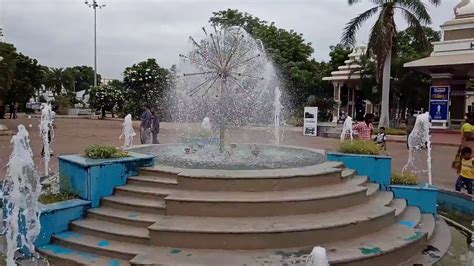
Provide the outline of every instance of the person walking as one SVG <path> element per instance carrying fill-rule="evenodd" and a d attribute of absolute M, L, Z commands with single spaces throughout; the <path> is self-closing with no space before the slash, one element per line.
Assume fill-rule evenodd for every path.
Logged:
<path fill-rule="evenodd" d="M 374 130 L 373 123 L 374 119 L 374 115 L 370 113 L 369 113 L 364 116 L 364 121 L 357 124 L 353 127 L 353 131 L 357 131 L 358 135 L 358 138 L 361 140 L 369 141 L 372 139 L 372 135 Z"/>
<path fill-rule="evenodd" d="M 159 144 L 158 137 L 158 136 L 160 129 L 160 120 L 158 116 L 156 111 L 153 111 L 152 113 L 153 119 L 151 133 L 152 131 L 152 143 L 155 144 Z"/>
<path fill-rule="evenodd" d="M 472 182 L 474 178 L 474 166 L 472 156 L 472 151 L 470 147 L 464 147 L 461 151 L 461 158 L 462 158 L 460 170 L 460 174 L 456 182 L 455 189 L 457 192 L 461 192 L 461 191 L 463 187 L 467 190 L 468 194 L 472 195 L 473 193 L 472 186 Z"/>
<path fill-rule="evenodd" d="M 140 130 L 141 134 L 140 136 L 141 140 L 141 144 L 151 144 L 152 142 L 152 132 L 151 130 L 153 121 L 153 115 L 148 107 L 145 107 L 143 113 L 141 117 L 141 123 Z"/>

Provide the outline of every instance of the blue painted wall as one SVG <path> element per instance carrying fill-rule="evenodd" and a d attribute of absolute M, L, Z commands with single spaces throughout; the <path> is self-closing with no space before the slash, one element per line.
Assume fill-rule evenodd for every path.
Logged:
<path fill-rule="evenodd" d="M 356 170 L 358 175 L 368 176 L 371 182 L 380 184 L 381 190 L 388 190 L 390 185 L 391 179 L 391 157 L 385 156 L 378 156 L 351 154 L 347 154 L 327 152 L 327 159 L 330 161 L 335 161 L 342 162 L 348 168 Z"/>
<path fill-rule="evenodd" d="M 40 218 L 41 226 L 41 231 L 35 243 L 37 247 L 49 244 L 51 240 L 52 235 L 60 233 L 68 230 L 69 223 L 75 220 L 81 219 L 85 217 L 86 211 L 90 207 L 91 203 L 80 199 L 75 199 L 46 205 L 45 204 L 41 212 Z"/>
<path fill-rule="evenodd" d="M 396 198 L 402 198 L 406 199 L 409 206 L 415 206 L 419 208 L 422 213 L 428 213 L 437 214 L 438 189 L 434 187 L 408 186 L 391 185 L 390 188 Z"/>
<path fill-rule="evenodd" d="M 140 167 L 151 166 L 155 163 L 153 156 L 131 153 L 132 156 L 125 158 L 105 160 L 93 160 L 85 158 L 79 155 L 71 155 L 59 157 L 59 167 L 61 182 L 61 190 L 68 190 L 77 195 L 82 199 L 90 201 L 92 208 L 99 207 L 101 198 L 112 195 L 116 186 L 126 185 L 128 176 L 134 176 L 138 175 Z"/>
<path fill-rule="evenodd" d="M 445 209 L 450 211 L 462 213 L 462 214 L 474 217 L 474 200 L 473 196 L 457 192 L 443 190 L 439 190 L 438 199 L 438 204 L 440 209 Z"/>

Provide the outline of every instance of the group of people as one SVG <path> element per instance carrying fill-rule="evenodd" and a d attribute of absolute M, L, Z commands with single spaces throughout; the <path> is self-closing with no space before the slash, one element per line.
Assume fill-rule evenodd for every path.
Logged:
<path fill-rule="evenodd" d="M 144 111 L 141 117 L 140 136 L 141 144 L 159 144 L 158 137 L 158 136 L 160 129 L 160 120 L 155 110 L 152 111 L 148 106 L 144 108 Z"/>
<path fill-rule="evenodd" d="M 364 121 L 360 122 L 353 126 L 352 130 L 357 132 L 358 139 L 367 141 L 371 141 L 374 131 L 373 123 L 375 118 L 374 114 L 369 113 L 364 116 Z M 376 136 L 373 140 L 376 144 L 380 146 L 383 150 L 386 150 L 386 140 L 387 140 L 384 127 L 380 127 L 379 130 L 378 134 Z"/>
<path fill-rule="evenodd" d="M 474 162 L 472 156 L 472 149 L 474 146 L 474 114 L 467 114 L 465 122 L 461 128 L 461 143 L 459 147 L 456 155 L 452 165 L 457 171 L 459 175 L 455 185 L 455 190 L 459 192 L 464 188 L 471 196 L 473 193 L 472 183 L 474 179 Z"/>

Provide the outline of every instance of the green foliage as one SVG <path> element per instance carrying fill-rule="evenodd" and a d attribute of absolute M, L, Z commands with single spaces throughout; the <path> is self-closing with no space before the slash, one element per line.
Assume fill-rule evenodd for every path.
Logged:
<path fill-rule="evenodd" d="M 339 149 L 339 152 L 343 153 L 352 154 L 376 155 L 380 154 L 380 147 L 372 141 L 355 140 L 353 141 L 347 141 L 341 142 Z"/>
<path fill-rule="evenodd" d="M 88 147 L 85 151 L 84 156 L 91 159 L 104 159 L 119 158 L 128 157 L 128 153 L 120 149 L 113 146 L 101 145 L 93 145 L 95 146 Z"/>
<path fill-rule="evenodd" d="M 34 96 L 35 92 L 39 90 L 42 86 L 45 75 L 45 73 L 42 66 L 38 64 L 38 61 L 22 54 L 18 52 L 16 60 L 16 66 L 14 74 L 14 78 L 10 89 L 7 93 L 7 102 L 18 102 L 21 109 L 28 101 L 29 103 L 29 99 Z"/>
<path fill-rule="evenodd" d="M 0 105 L 5 104 L 5 98 L 8 90 L 10 90 L 15 75 L 17 58 L 16 48 L 11 44 L 3 42 L 0 42 L 0 56 L 2 59 L 0 62 Z"/>
<path fill-rule="evenodd" d="M 93 87 L 90 92 L 90 96 L 89 103 L 91 107 L 97 110 L 102 110 L 102 117 L 105 117 L 105 111 L 112 111 L 114 107 L 119 105 L 123 102 L 125 98 L 123 88 L 112 86 L 114 85 L 100 85 L 102 86 Z"/>
<path fill-rule="evenodd" d="M 57 194 L 44 194 L 40 195 L 39 200 L 40 203 L 45 204 L 51 204 L 53 203 L 65 201 L 77 198 L 77 195 L 72 194 L 67 192 L 61 192 Z"/>
<path fill-rule="evenodd" d="M 93 83 L 94 79 L 94 69 L 89 66 L 75 66 L 73 67 L 69 67 L 65 69 L 63 73 L 64 79 L 63 85 L 68 91 L 72 92 L 76 92 L 84 90 L 89 91 L 91 87 L 95 84 Z M 97 83 L 100 84 L 101 78 L 100 74 L 97 74 Z"/>
<path fill-rule="evenodd" d="M 401 136 L 405 136 L 407 134 L 406 129 L 394 128 L 387 128 L 385 129 L 385 133 L 386 135 Z M 378 134 L 379 133 L 379 129 L 375 129 L 374 132 L 374 134 Z"/>
<path fill-rule="evenodd" d="M 135 117 L 139 117 L 142 109 L 145 104 L 151 107 L 156 108 L 159 113 L 163 113 L 164 106 L 167 104 L 164 100 L 164 92 L 170 85 L 170 72 L 166 69 L 159 66 L 155 59 L 147 59 L 147 60 L 126 68 L 124 72 L 124 80 L 123 84 L 125 88 L 126 92 L 125 96 L 127 100 L 124 107 L 124 113 L 130 113 Z"/>
<path fill-rule="evenodd" d="M 58 114 L 62 115 L 66 115 L 68 111 L 68 109 L 72 107 L 73 106 L 72 101 L 73 103 L 73 99 L 71 96 L 67 95 L 57 95 L 59 96 L 55 96 L 54 105 L 56 105 L 58 108 Z"/>
<path fill-rule="evenodd" d="M 391 184 L 394 185 L 418 185 L 419 183 L 419 177 L 413 174 L 407 173 L 402 174 L 400 173 L 394 173 L 393 175 L 392 173 Z"/>

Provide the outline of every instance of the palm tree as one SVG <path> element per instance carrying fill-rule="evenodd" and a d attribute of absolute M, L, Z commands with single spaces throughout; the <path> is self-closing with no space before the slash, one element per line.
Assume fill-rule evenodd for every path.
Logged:
<path fill-rule="evenodd" d="M 390 83 L 392 54 L 396 49 L 397 29 L 395 21 L 395 13 L 399 12 L 405 20 L 409 26 L 415 30 L 415 36 L 420 39 L 421 44 L 429 45 L 423 30 L 423 25 L 431 24 L 431 17 L 425 4 L 420 0 L 370 0 L 375 6 L 360 14 L 349 22 L 346 26 L 342 38 L 342 42 L 347 45 L 354 46 L 356 42 L 356 34 L 364 22 L 373 16 L 377 15 L 377 19 L 371 30 L 368 43 L 368 53 L 376 57 L 377 63 L 377 76 L 378 84 L 382 79 L 382 107 L 379 127 L 388 127 L 390 122 L 389 115 L 390 87 Z M 436 6 L 440 5 L 441 0 L 429 0 L 428 2 Z M 351 5 L 361 2 L 361 0 L 348 0 L 348 4 Z"/>
<path fill-rule="evenodd" d="M 65 77 L 63 68 L 51 68 L 48 74 L 47 81 L 47 86 L 51 89 L 53 90 L 56 95 L 60 95 L 65 81 Z"/>

